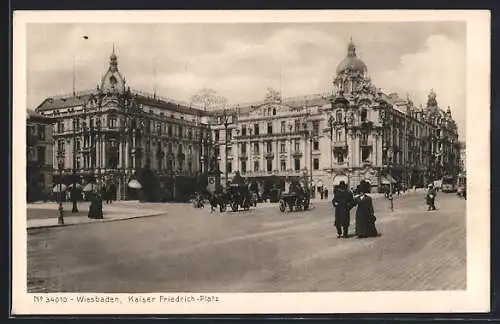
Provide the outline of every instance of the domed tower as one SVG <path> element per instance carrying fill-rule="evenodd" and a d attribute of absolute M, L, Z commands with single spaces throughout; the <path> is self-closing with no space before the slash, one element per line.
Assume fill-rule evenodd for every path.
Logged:
<path fill-rule="evenodd" d="M 113 45 L 113 50 L 110 56 L 109 66 L 107 71 L 103 77 L 101 83 L 101 90 L 105 93 L 115 93 L 119 92 L 120 93 L 125 91 L 125 81 L 118 69 L 118 64 L 117 57 L 115 53 L 115 49 Z"/>
<path fill-rule="evenodd" d="M 347 55 L 338 65 L 336 69 L 336 77 L 334 81 L 334 85 L 336 88 L 337 92 L 351 93 L 357 89 L 361 84 L 363 80 L 367 78 L 367 74 L 368 70 L 366 64 L 362 60 L 357 57 L 356 52 L 356 47 L 353 42 L 351 37 L 347 50 Z"/>

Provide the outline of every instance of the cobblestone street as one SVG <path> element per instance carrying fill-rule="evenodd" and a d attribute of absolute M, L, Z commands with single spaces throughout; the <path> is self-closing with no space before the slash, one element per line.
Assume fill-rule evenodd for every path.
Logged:
<path fill-rule="evenodd" d="M 421 290 L 466 289 L 465 201 L 452 194 L 439 194 L 437 202 L 438 212 L 425 212 L 423 193 L 418 192 L 395 198 L 393 212 L 389 211 L 387 201 L 381 197 L 374 200 L 380 237 L 361 240 L 355 239 L 337 239 L 333 224 L 332 208 L 329 201 L 316 202 L 312 211 L 281 214 L 277 207 L 258 208 L 245 212 L 210 213 L 209 208 L 195 209 L 190 205 L 171 207 L 166 214 L 117 222 L 106 222 L 54 228 L 30 229 L 28 233 L 28 292 L 104 292 L 108 293 L 169 292 L 285 292 L 318 291 Z M 351 214 L 353 230 L 354 210 Z"/>

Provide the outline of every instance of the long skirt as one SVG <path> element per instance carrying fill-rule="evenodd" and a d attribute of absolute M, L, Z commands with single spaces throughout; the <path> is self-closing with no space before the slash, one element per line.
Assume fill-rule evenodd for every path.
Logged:
<path fill-rule="evenodd" d="M 363 215 L 357 214 L 356 217 L 356 235 L 359 237 L 373 237 L 378 236 L 378 232 L 375 225 L 376 217 L 373 215 Z"/>

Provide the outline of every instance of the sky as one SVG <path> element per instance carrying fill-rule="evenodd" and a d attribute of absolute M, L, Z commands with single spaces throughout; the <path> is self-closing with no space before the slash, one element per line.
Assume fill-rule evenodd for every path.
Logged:
<path fill-rule="evenodd" d="M 466 98 L 466 26 L 463 22 L 343 23 L 295 23 L 151 24 L 29 24 L 27 30 L 27 76 L 28 82 L 27 107 L 33 109 L 46 97 L 72 93 L 73 61 L 76 90 L 94 89 L 106 71 L 114 43 L 120 71 L 130 87 L 152 93 L 155 88 L 158 95 L 188 102 L 194 93 L 203 88 L 214 89 L 232 104 L 264 100 L 268 86 L 280 91 L 284 97 L 312 94 L 331 91 L 336 66 L 346 56 L 348 43 L 351 36 L 357 48 L 357 54 L 365 63 L 373 83 L 387 93 L 396 92 L 405 99 L 408 94 L 414 103 L 425 105 L 429 91 L 435 89 L 439 105 L 444 109 L 449 106 L 458 125 L 460 139 L 465 140 Z"/>

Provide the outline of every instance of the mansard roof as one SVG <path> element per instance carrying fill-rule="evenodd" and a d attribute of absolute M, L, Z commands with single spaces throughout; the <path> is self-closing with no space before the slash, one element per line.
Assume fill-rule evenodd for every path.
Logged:
<path fill-rule="evenodd" d="M 211 114 L 198 108 L 191 107 L 187 104 L 154 96 L 137 90 L 131 90 L 131 94 L 135 99 L 137 103 L 148 106 L 162 109 L 169 111 L 202 116 L 208 116 Z M 93 91 L 85 91 L 72 95 L 65 95 L 46 98 L 35 110 L 38 112 L 56 109 L 69 108 L 86 105 L 85 104 L 89 101 L 92 96 L 97 96 L 98 94 L 97 90 Z"/>

